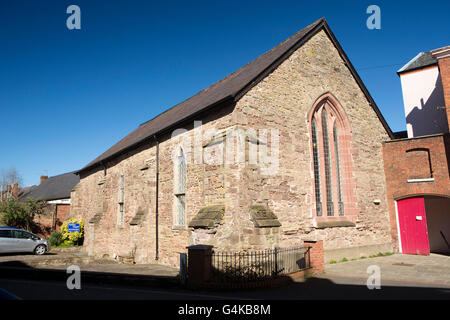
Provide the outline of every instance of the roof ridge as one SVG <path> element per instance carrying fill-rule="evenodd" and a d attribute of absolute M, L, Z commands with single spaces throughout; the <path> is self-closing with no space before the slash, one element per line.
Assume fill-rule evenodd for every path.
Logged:
<path fill-rule="evenodd" d="M 226 101 L 237 101 L 252 87 L 263 79 L 288 57 L 292 54 L 292 50 L 302 45 L 321 30 L 325 31 L 348 66 L 352 74 L 385 128 L 389 136 L 393 135 L 376 104 L 343 50 L 327 24 L 326 19 L 323 17 L 303 28 L 290 37 L 235 71 L 189 98 L 163 112 L 157 116 L 141 124 L 134 130 L 81 169 L 77 171 L 78 174 L 131 150 L 151 137 L 160 133 L 198 114 L 219 103 Z"/>
<path fill-rule="evenodd" d="M 266 51 L 236 70 L 225 76 L 209 86 L 199 91 L 193 95 L 164 111 L 152 118 L 140 124 L 138 127 L 140 127 L 147 124 L 153 120 L 175 108 L 181 104 L 197 96 L 202 93 L 207 91 L 229 79 L 241 72 L 248 66 L 253 63 L 257 60 L 265 56 L 279 48 L 284 44 L 296 37 L 302 32 L 318 24 L 326 19 L 323 17 L 314 22 L 298 31 L 293 35 L 283 41 L 274 47 Z"/>

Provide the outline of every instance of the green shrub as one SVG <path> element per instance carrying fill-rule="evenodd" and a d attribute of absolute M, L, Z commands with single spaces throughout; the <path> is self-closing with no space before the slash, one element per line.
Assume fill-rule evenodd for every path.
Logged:
<path fill-rule="evenodd" d="M 0 203 L 0 219 L 2 224 L 10 227 L 14 227 L 22 229 L 31 230 L 34 225 L 34 217 L 41 214 L 46 204 L 44 201 L 37 201 L 29 198 L 26 202 L 19 202 L 16 198 L 11 198 Z"/>
<path fill-rule="evenodd" d="M 82 218 L 78 219 L 74 218 L 65 221 L 61 227 L 61 228 L 63 243 L 68 246 L 75 245 L 82 245 L 84 238 L 84 224 Z M 70 232 L 68 231 L 68 227 L 69 223 L 76 223 L 80 224 L 80 231 L 78 232 Z"/>
<path fill-rule="evenodd" d="M 62 234 L 62 233 L 58 231 L 54 231 L 49 237 L 48 240 L 51 246 L 55 247 L 59 246 L 63 243 Z"/>

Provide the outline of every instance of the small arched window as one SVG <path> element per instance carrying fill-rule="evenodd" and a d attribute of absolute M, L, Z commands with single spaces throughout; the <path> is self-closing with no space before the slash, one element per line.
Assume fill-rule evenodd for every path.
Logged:
<path fill-rule="evenodd" d="M 124 183 L 125 183 L 124 179 L 124 175 L 123 173 L 120 177 L 120 181 L 119 198 L 119 207 L 118 226 L 121 227 L 122 227 L 124 222 Z"/>
<path fill-rule="evenodd" d="M 176 206 L 176 215 L 175 224 L 179 226 L 185 226 L 186 217 L 185 210 L 186 206 L 185 203 L 186 181 L 186 162 L 183 150 L 180 147 L 179 153 L 177 159 L 177 178 L 175 190 Z"/>

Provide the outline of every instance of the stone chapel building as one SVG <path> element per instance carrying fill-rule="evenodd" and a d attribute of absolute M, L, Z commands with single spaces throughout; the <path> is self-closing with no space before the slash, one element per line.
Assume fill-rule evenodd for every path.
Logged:
<path fill-rule="evenodd" d="M 194 244 L 210 244 L 219 250 L 233 251 L 302 245 L 303 240 L 324 240 L 325 261 L 393 250 L 386 194 L 386 184 L 383 166 L 382 142 L 393 138 L 393 134 L 357 73 L 323 17 L 225 78 L 140 126 L 78 172 L 81 181 L 72 192 L 72 216 L 83 217 L 85 224 L 85 247 L 91 255 L 102 256 L 106 254 L 132 258 L 138 263 L 161 263 L 174 265 L 178 264 L 178 253 L 186 251 L 186 246 Z"/>

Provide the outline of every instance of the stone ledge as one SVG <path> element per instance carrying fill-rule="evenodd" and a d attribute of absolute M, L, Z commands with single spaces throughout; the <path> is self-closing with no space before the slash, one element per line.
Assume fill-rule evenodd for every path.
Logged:
<path fill-rule="evenodd" d="M 224 205 L 215 205 L 209 206 L 200 209 L 196 216 L 189 222 L 189 227 L 194 228 L 204 228 L 208 229 L 213 228 L 222 221 L 224 217 L 225 207 Z"/>
<path fill-rule="evenodd" d="M 97 213 L 89 220 L 89 224 L 97 224 L 101 219 L 103 215 L 103 212 L 99 212 Z"/>
<path fill-rule="evenodd" d="M 325 221 L 319 222 L 318 221 L 316 229 L 321 229 L 337 227 L 356 227 L 356 224 L 350 221 L 340 220 L 336 221 Z"/>
<path fill-rule="evenodd" d="M 251 220 L 256 228 L 279 227 L 282 225 L 279 221 L 277 216 L 273 213 L 269 207 L 261 205 L 254 205 L 250 207 L 250 212 Z"/>
<path fill-rule="evenodd" d="M 131 220 L 129 224 L 133 226 L 138 225 L 139 225 L 144 221 L 146 214 L 147 216 L 148 209 L 139 209 L 136 213 L 132 220 Z"/>

